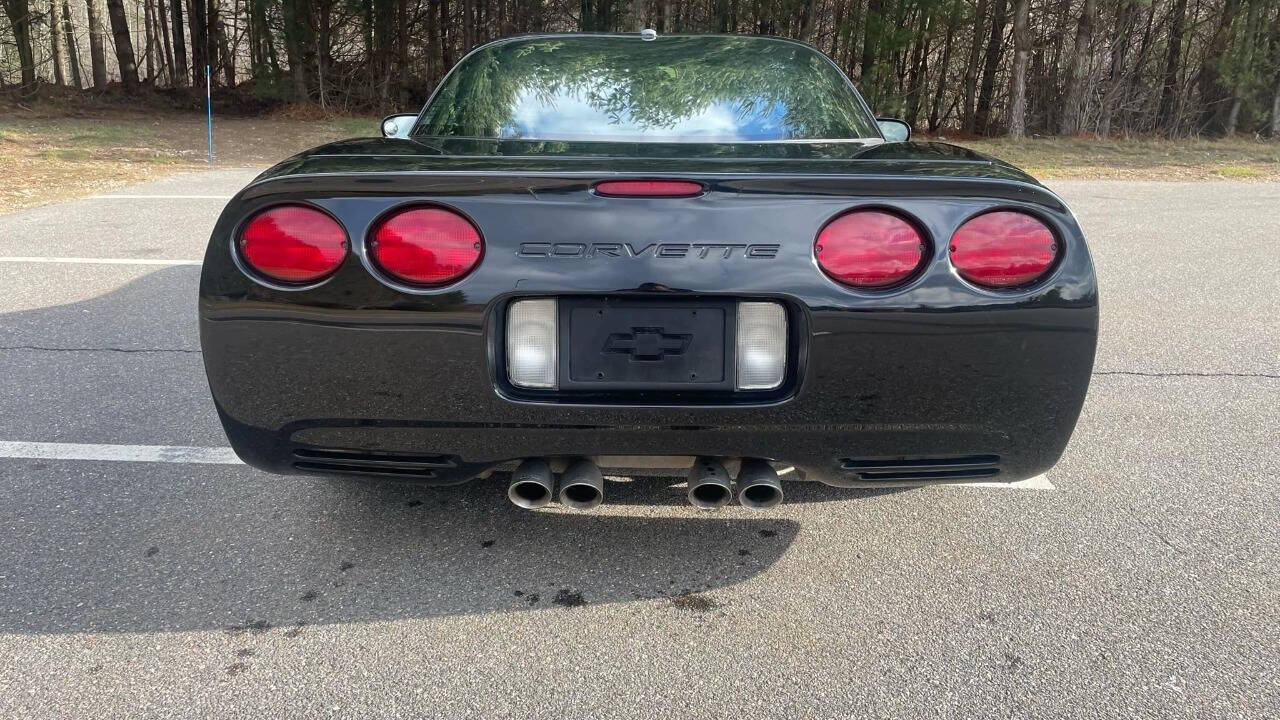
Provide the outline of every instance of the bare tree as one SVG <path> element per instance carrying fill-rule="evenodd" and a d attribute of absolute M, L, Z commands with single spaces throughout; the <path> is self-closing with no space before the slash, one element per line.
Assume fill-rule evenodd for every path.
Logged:
<path fill-rule="evenodd" d="M 64 33 L 67 54 L 69 62 L 70 77 L 71 83 L 77 90 L 83 87 L 83 75 L 80 64 L 78 47 L 76 41 L 68 0 L 61 0 L 62 13 L 61 17 L 62 21 L 61 27 L 55 31 Z"/>
<path fill-rule="evenodd" d="M 1069 67 L 1060 132 L 1064 135 L 1074 135 L 1082 130 L 1084 113 L 1083 100 L 1085 84 L 1089 70 L 1095 17 L 1095 0 L 1085 0 L 1077 23 L 1074 47 Z"/>
<path fill-rule="evenodd" d="M 185 87 L 189 78 L 183 14 L 182 8 L 183 0 L 170 0 L 172 19 L 171 31 L 173 38 L 174 65 L 173 67 L 174 85 L 178 87 Z"/>
<path fill-rule="evenodd" d="M 126 91 L 132 92 L 137 89 L 139 82 L 133 45 L 122 0 L 106 0 L 121 79 Z"/>
<path fill-rule="evenodd" d="M 21 81 L 20 86 L 21 93 L 26 97 L 33 97 L 37 94 L 38 86 L 35 68 L 34 49 L 32 38 L 32 15 L 27 0 L 3 0 L 3 5 L 13 34 L 19 60 Z"/>
<path fill-rule="evenodd" d="M 1007 0 L 996 0 L 996 5 L 993 12 L 991 32 L 985 55 L 983 73 L 977 104 L 975 127 L 979 133 L 986 134 L 990 132 L 992 103 L 996 77 L 1003 48 L 1004 32 L 1007 21 Z"/>
<path fill-rule="evenodd" d="M 1177 135 L 1180 123 L 1180 100 L 1181 90 L 1178 80 L 1183 38 L 1186 25 L 1186 0 L 1174 0 L 1174 5 L 1171 11 L 1171 28 L 1169 32 L 1165 69 L 1161 86 L 1161 93 L 1157 118 L 1168 135 Z"/>
<path fill-rule="evenodd" d="M 1221 65 L 1225 58 L 1230 30 L 1240 6 L 1240 0 L 1225 0 L 1222 13 L 1207 47 L 1198 75 L 1201 109 L 1199 116 L 1199 130 L 1218 135 L 1225 134 L 1230 92 L 1224 85 Z"/>
<path fill-rule="evenodd" d="M 145 40 L 144 55 L 144 64 L 146 71 L 146 78 L 148 82 L 154 81 L 155 77 L 156 64 L 154 60 L 154 50 L 157 43 L 155 37 L 151 3 L 147 0 L 143 0 L 144 18 L 144 36 Z"/>
<path fill-rule="evenodd" d="M 100 90 L 106 87 L 107 81 L 106 59 L 104 47 L 102 23 L 97 0 L 85 0 L 89 27 L 90 52 L 93 82 L 93 88 Z"/>
<path fill-rule="evenodd" d="M 61 86 L 66 84 L 64 69 L 63 37 L 60 19 L 58 0 L 50 0 L 50 13 L 49 18 L 50 36 L 55 84 Z"/>
<path fill-rule="evenodd" d="M 977 95 L 977 84 L 979 64 L 982 48 L 981 31 L 985 24 L 985 18 L 987 6 L 987 0 L 978 0 L 973 24 L 974 30 L 970 51 L 966 65 L 963 83 L 963 106 L 961 123 L 963 132 L 970 133 L 975 132 L 976 126 L 975 106 Z"/>
<path fill-rule="evenodd" d="M 1008 128 L 1008 136 L 1015 138 L 1025 137 L 1026 117 L 1026 76 L 1032 48 L 1032 42 L 1029 24 L 1030 0 L 1015 0 L 1013 23 L 1014 54 L 1011 75 L 1010 104 Z"/>

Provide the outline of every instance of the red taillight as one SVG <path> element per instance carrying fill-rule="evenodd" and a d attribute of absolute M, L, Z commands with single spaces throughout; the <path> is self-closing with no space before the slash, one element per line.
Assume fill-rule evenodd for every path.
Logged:
<path fill-rule="evenodd" d="M 482 255 L 483 242 L 476 228 L 466 219 L 457 213 L 437 207 L 418 207 L 399 212 L 382 220 L 372 233 L 369 247 L 373 259 L 380 268 L 398 280 L 415 285 L 434 286 L 445 284 L 462 277 L 474 268 Z"/>
<path fill-rule="evenodd" d="M 1058 246 L 1053 233 L 1043 222 L 1028 214 L 1011 211 L 996 211 L 977 216 L 960 227 L 953 237 L 950 246 L 950 260 L 963 278 L 976 285 L 992 288 L 1011 288 L 1026 285 L 1041 277 L 1051 268 L 1058 256 Z"/>
<path fill-rule="evenodd" d="M 618 180 L 598 182 L 594 187 L 595 194 L 610 197 L 690 197 L 699 195 L 705 190 L 699 182 L 675 180 Z"/>
<path fill-rule="evenodd" d="M 256 215 L 244 226 L 239 240 L 241 255 L 252 269 L 268 278 L 287 283 L 307 283 L 319 280 L 336 271 L 346 255 L 348 243 L 345 231 L 338 222 L 323 212 L 310 207 L 295 205 L 275 206 Z"/>
<path fill-rule="evenodd" d="M 909 222 L 893 214 L 876 210 L 861 210 L 848 213 L 827 224 L 819 234 L 814 247 L 819 266 L 832 278 L 844 284 L 860 288 L 881 289 L 896 285 L 908 279 L 917 272 L 925 258 L 924 240 L 916 228 Z"/>

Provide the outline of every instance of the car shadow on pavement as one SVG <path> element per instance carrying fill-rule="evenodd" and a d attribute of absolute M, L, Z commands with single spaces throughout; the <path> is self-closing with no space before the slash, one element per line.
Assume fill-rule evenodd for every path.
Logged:
<path fill-rule="evenodd" d="M 603 507 L 593 512 L 525 511 L 508 504 L 502 484 L 484 481 L 448 488 L 268 475 L 243 467 L 14 460 L 0 460 L 0 532 L 11 540 L 0 551 L 0 632 L 38 633 L 221 630 L 236 634 L 323 624 L 382 621 L 450 615 L 569 609 L 592 604 L 668 599 L 674 603 L 758 576 L 781 558 L 800 531 L 795 520 L 732 510 L 705 514 L 689 509 Z M 649 485 L 659 506 L 667 487 Z M 639 482 L 629 498 L 640 501 Z"/>

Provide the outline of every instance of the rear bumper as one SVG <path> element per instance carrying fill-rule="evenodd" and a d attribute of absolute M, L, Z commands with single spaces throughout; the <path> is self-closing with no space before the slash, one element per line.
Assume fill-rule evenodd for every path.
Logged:
<path fill-rule="evenodd" d="M 464 481 L 498 464 L 531 456 L 624 455 L 676 455 L 766 458 L 797 466 L 809 477 L 837 485 L 982 479 L 1016 481 L 1044 472 L 1056 462 L 1069 439 L 1086 392 L 1094 353 L 1097 314 L 1093 307 L 992 309 L 964 313 L 908 312 L 851 312 L 806 307 L 807 333 L 795 394 L 772 403 L 740 406 L 611 406 L 511 400 L 498 393 L 491 364 L 495 332 L 484 308 L 390 322 L 340 322 L 271 313 L 202 319 L 202 341 L 210 384 L 231 444 L 247 463 L 276 473 L 369 472 L 444 484 Z"/>

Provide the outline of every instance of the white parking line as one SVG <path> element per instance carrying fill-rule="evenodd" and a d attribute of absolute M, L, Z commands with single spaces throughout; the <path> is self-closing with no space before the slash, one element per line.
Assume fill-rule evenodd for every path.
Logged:
<path fill-rule="evenodd" d="M 238 465 L 242 463 L 230 447 L 207 447 L 26 442 L 18 441 L 0 441 L 0 459 L 32 459 L 169 463 Z M 1055 490 L 1044 474 L 1029 479 L 1012 483 L 980 482 L 942 486 L 994 489 L 1033 490 Z"/>
<path fill-rule="evenodd" d="M 109 194 L 105 195 L 97 195 L 89 196 L 85 199 L 96 200 L 180 200 L 186 199 L 199 200 L 221 200 L 226 201 L 231 199 L 232 195 L 137 195 L 115 194 Z"/>
<path fill-rule="evenodd" d="M 0 256 L 0 262 L 7 263 L 47 263 L 80 264 L 140 265 L 171 266 L 199 266 L 203 262 L 198 260 L 174 259 L 109 258 L 69 257 L 13 256 Z"/>
<path fill-rule="evenodd" d="M 1055 490 L 1055 486 L 1049 481 L 1046 475 L 1042 474 L 1028 479 L 1011 483 L 991 482 L 977 482 L 961 484 L 957 487 L 963 487 L 996 489 Z"/>
<path fill-rule="evenodd" d="M 243 464 L 230 447 L 208 447 L 59 443 L 0 441 L 0 458 L 142 462 L 178 463 L 185 464 Z"/>

